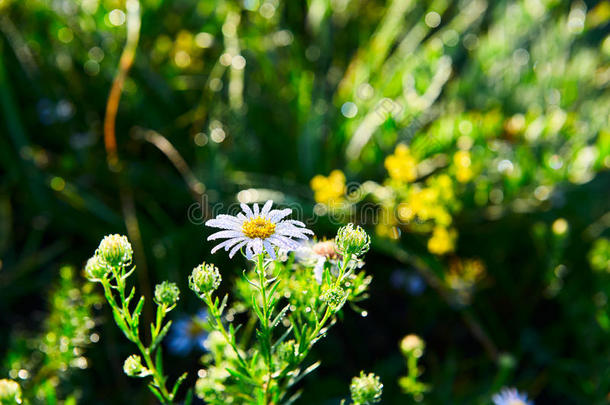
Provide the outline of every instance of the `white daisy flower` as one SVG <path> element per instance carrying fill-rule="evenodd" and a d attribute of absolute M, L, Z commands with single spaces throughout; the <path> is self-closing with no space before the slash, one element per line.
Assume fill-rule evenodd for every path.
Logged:
<path fill-rule="evenodd" d="M 244 203 L 240 205 L 243 211 L 234 216 L 222 214 L 206 222 L 207 226 L 224 229 L 209 236 L 207 240 L 226 239 L 211 250 L 212 254 L 223 247 L 226 251 L 230 251 L 229 256 L 232 258 L 238 250 L 244 248 L 246 257 L 250 260 L 256 256 L 266 251 L 272 259 L 276 259 L 275 247 L 288 251 L 294 250 L 299 247 L 298 239 L 307 240 L 309 235 L 313 235 L 312 231 L 306 228 L 302 222 L 289 219 L 283 219 L 292 213 L 292 209 L 271 209 L 273 202 L 269 199 L 260 210 L 258 204 L 254 204 L 252 209 Z"/>

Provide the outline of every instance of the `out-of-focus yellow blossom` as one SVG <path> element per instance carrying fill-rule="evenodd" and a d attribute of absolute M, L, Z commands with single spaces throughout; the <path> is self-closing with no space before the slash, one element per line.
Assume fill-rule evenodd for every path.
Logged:
<path fill-rule="evenodd" d="M 434 177 L 431 177 L 427 180 L 427 184 L 431 187 L 438 191 L 439 198 L 445 203 L 451 202 L 455 199 L 455 195 L 453 186 L 453 182 L 450 176 L 444 173 Z"/>
<path fill-rule="evenodd" d="M 403 144 L 398 144 L 395 149 L 394 154 L 388 156 L 385 160 L 385 166 L 391 178 L 403 182 L 414 182 L 417 178 L 417 161 L 411 154 L 409 148 Z"/>
<path fill-rule="evenodd" d="M 454 154 L 453 160 L 456 170 L 456 178 L 459 182 L 463 183 L 467 182 L 471 180 L 473 176 L 473 172 L 471 166 L 471 159 L 469 151 L 459 151 Z"/>
<path fill-rule="evenodd" d="M 457 234 L 455 230 L 446 228 L 441 226 L 436 226 L 433 231 L 432 237 L 428 241 L 428 249 L 431 253 L 439 255 L 443 255 L 453 251 L 455 246 L 455 241 Z"/>
<path fill-rule="evenodd" d="M 335 208 L 340 206 L 344 202 L 346 189 L 346 178 L 342 171 L 338 170 L 334 170 L 326 177 L 322 175 L 316 175 L 310 182 L 310 186 L 314 193 L 314 198 L 317 203 L 325 204 L 331 208 Z"/>
<path fill-rule="evenodd" d="M 433 220 L 439 225 L 447 226 L 452 222 L 452 218 L 449 212 L 441 202 L 441 191 L 437 188 L 426 187 L 421 189 L 417 188 L 411 189 L 408 194 L 407 200 L 399 204 L 397 208 L 397 214 L 400 221 L 404 223 L 412 221 L 416 217 L 423 221 Z"/>
<path fill-rule="evenodd" d="M 448 287 L 457 292 L 467 301 L 469 300 L 472 290 L 478 282 L 480 282 L 485 276 L 485 271 L 486 271 L 484 263 L 478 259 L 456 259 L 451 261 L 448 272 L 445 278 L 445 281 Z"/>
<path fill-rule="evenodd" d="M 400 235 L 397 227 L 397 223 L 396 218 L 393 207 L 389 205 L 382 205 L 381 210 L 377 213 L 378 217 L 377 224 L 375 230 L 377 235 L 381 237 L 389 238 L 394 239 L 398 239 Z"/>

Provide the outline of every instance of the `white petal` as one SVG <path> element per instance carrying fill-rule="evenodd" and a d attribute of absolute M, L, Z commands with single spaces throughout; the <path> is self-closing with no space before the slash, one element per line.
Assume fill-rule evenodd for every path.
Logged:
<path fill-rule="evenodd" d="M 287 237 L 279 235 L 276 234 L 266 239 L 268 240 L 268 241 L 281 248 L 288 250 L 294 250 L 298 248 L 299 246 L 298 242 L 295 241 Z"/>
<path fill-rule="evenodd" d="M 301 227 L 305 227 L 306 225 L 302 222 L 297 220 L 287 219 L 289 220 L 284 220 L 279 223 L 285 223 L 290 224 Z"/>
<path fill-rule="evenodd" d="M 222 218 L 217 218 L 209 220 L 205 223 L 206 226 L 224 229 L 232 229 L 236 230 L 241 228 L 241 223 L 237 220 Z"/>
<path fill-rule="evenodd" d="M 318 284 L 322 284 L 322 278 L 323 274 L 324 266 L 326 259 L 322 257 L 322 258 L 318 259 L 314 268 L 314 277 L 316 281 Z"/>
<path fill-rule="evenodd" d="M 278 226 L 275 231 L 276 234 L 279 234 L 284 236 L 288 236 L 301 239 L 307 239 L 309 238 L 304 234 L 308 233 L 313 234 L 313 232 L 305 228 L 298 228 L 291 226 L 286 226 L 282 227 Z"/>
<path fill-rule="evenodd" d="M 246 258 L 251 261 L 254 255 L 253 253 L 251 243 L 253 242 L 250 240 L 246 241 L 248 242 L 246 246 L 245 252 Z"/>
<path fill-rule="evenodd" d="M 211 253 L 215 253 L 217 251 L 222 248 L 228 249 L 235 244 L 240 242 L 245 239 L 247 238 L 243 237 L 240 237 L 242 238 L 236 238 L 228 239 L 217 245 L 211 250 Z"/>
<path fill-rule="evenodd" d="M 260 210 L 259 212 L 259 207 L 257 203 L 254 203 L 253 207 L 254 209 L 254 217 L 259 216 Z"/>
<path fill-rule="evenodd" d="M 269 213 L 267 217 L 270 221 L 275 222 L 277 222 L 284 218 L 292 213 L 292 210 L 288 208 L 280 210 L 273 210 Z"/>
<path fill-rule="evenodd" d="M 263 242 L 265 249 L 270 256 L 273 260 L 276 260 L 276 256 L 275 251 L 273 247 L 267 240 L 263 241 Z"/>
<path fill-rule="evenodd" d="M 273 202 L 272 200 L 268 200 L 264 205 L 261 212 L 261 216 L 265 217 L 269 212 L 272 206 Z"/>
<path fill-rule="evenodd" d="M 236 245 L 232 248 L 229 254 L 229 258 L 232 258 L 238 250 L 242 247 L 247 243 L 248 243 L 248 240 L 244 240 Z"/>
<path fill-rule="evenodd" d="M 243 236 L 243 234 L 241 231 L 233 230 L 223 230 L 210 235 L 207 239 L 208 241 L 223 238 L 233 238 Z"/>
<path fill-rule="evenodd" d="M 252 247 L 254 254 L 258 255 L 262 253 L 263 251 L 263 243 L 261 239 L 259 238 L 255 238 L 250 245 Z"/>
<path fill-rule="evenodd" d="M 246 215 L 248 219 L 253 217 L 253 213 L 251 209 L 247 204 L 243 203 L 241 203 L 240 206 Z"/>

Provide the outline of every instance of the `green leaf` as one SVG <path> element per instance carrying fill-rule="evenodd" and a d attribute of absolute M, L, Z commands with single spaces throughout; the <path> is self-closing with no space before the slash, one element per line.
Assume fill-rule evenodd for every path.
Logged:
<path fill-rule="evenodd" d="M 223 298 L 222 302 L 218 308 L 219 315 L 222 315 L 226 306 L 228 299 L 228 294 L 225 294 L 224 298 Z"/>
<path fill-rule="evenodd" d="M 277 325 L 281 320 L 289 309 L 291 305 L 289 302 L 281 311 L 280 311 L 271 324 L 270 328 L 275 328 Z"/>
<path fill-rule="evenodd" d="M 136 334 L 139 327 L 139 321 L 142 311 L 145 299 L 144 296 L 141 296 L 139 301 L 132 315 L 133 322 L 132 329 Z"/>
<path fill-rule="evenodd" d="M 315 370 L 320 366 L 321 362 L 317 361 L 305 369 L 299 376 L 295 378 L 291 385 L 298 383 L 300 381 L 306 376 Z"/>
<path fill-rule="evenodd" d="M 151 344 L 150 349 L 152 351 L 154 351 L 163 339 L 168 332 L 171 326 L 172 322 L 173 321 L 168 321 L 168 322 L 162 329 L 160 333 L 156 336 L 154 340 Z"/>
<path fill-rule="evenodd" d="M 261 323 L 264 323 L 265 320 L 263 315 L 256 301 L 256 299 L 254 295 L 252 295 L 252 306 Z"/>
<path fill-rule="evenodd" d="M 237 379 L 253 385 L 258 385 L 257 382 L 245 374 L 238 371 L 230 368 L 226 368 L 226 371 L 230 374 L 235 378 Z"/>
<path fill-rule="evenodd" d="M 299 390 L 293 394 L 285 403 L 284 401 L 284 405 L 291 405 L 301 396 L 302 392 L 302 390 Z"/>
<path fill-rule="evenodd" d="M 186 378 L 188 374 L 189 373 L 185 372 L 178 378 L 173 387 L 171 394 L 172 399 L 174 398 L 179 388 L 182 383 Z"/>
<path fill-rule="evenodd" d="M 283 342 L 293 329 L 293 328 L 292 324 L 280 337 L 275 343 L 272 348 L 272 352 L 275 352 L 278 346 Z"/>
<path fill-rule="evenodd" d="M 161 393 L 158 388 L 157 388 L 151 383 L 149 383 L 148 386 L 149 390 L 155 395 L 160 402 L 160 403 L 164 404 L 166 402 L 163 397 Z"/>
<path fill-rule="evenodd" d="M 262 354 L 264 358 L 268 358 L 270 356 L 270 352 L 271 348 L 268 345 L 268 343 L 267 334 L 262 332 L 261 331 L 257 329 L 256 332 L 257 336 L 261 349 L 261 354 Z"/>
<path fill-rule="evenodd" d="M 123 317 L 123 315 L 118 309 L 113 307 L 113 313 L 115 321 L 118 327 L 122 330 L 125 335 L 130 341 L 134 340 L 132 333 L 125 320 Z"/>
<path fill-rule="evenodd" d="M 130 302 L 133 298 L 135 294 L 135 287 L 132 287 L 132 288 L 129 295 L 125 299 L 125 306 L 128 307 Z"/>
<path fill-rule="evenodd" d="M 271 298 L 274 295 L 279 285 L 281 280 L 277 279 L 273 284 L 269 290 L 268 294 Z"/>

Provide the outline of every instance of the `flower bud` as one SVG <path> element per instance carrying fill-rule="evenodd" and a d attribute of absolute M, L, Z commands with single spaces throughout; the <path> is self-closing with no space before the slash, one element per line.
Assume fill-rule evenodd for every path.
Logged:
<path fill-rule="evenodd" d="M 155 302 L 160 305 L 164 305 L 171 306 L 175 304 L 179 299 L 179 295 L 180 291 L 176 284 L 168 281 L 164 281 L 161 283 L 156 285 L 155 290 Z"/>
<path fill-rule="evenodd" d="M 189 277 L 189 287 L 196 293 L 201 296 L 207 293 L 211 293 L 218 288 L 222 279 L 218 269 L 216 266 L 210 263 L 202 263 L 202 264 L 194 268 L 191 275 Z"/>
<path fill-rule="evenodd" d="M 96 252 L 102 262 L 108 266 L 117 267 L 125 266 L 130 264 L 132 259 L 133 253 L 132 247 L 126 236 L 115 234 L 105 236 L 101 242 Z"/>
<path fill-rule="evenodd" d="M 347 299 L 347 292 L 338 286 L 331 286 L 324 291 L 320 297 L 321 300 L 327 304 L 331 311 L 336 312 L 342 308 L 345 303 Z"/>
<path fill-rule="evenodd" d="M 22 404 L 22 397 L 21 389 L 18 383 L 12 380 L 6 379 L 0 379 L 0 404 L 5 405 Z"/>
<path fill-rule="evenodd" d="M 400 348 L 404 355 L 407 356 L 413 355 L 413 356 L 418 358 L 422 356 L 425 346 L 425 342 L 418 336 L 414 334 L 409 334 L 403 338 L 400 344 Z"/>
<path fill-rule="evenodd" d="M 95 255 L 89 259 L 85 267 L 85 274 L 88 280 L 95 282 L 102 280 L 110 270 L 100 259 L 97 255 Z"/>
<path fill-rule="evenodd" d="M 344 256 L 354 255 L 356 256 L 360 256 L 367 252 L 370 247 L 370 236 L 359 226 L 354 226 L 351 222 L 347 225 L 342 227 L 338 230 L 335 242 L 337 246 L 337 250 Z"/>
<path fill-rule="evenodd" d="M 290 340 L 283 342 L 278 346 L 277 353 L 278 358 L 281 363 L 292 364 L 295 360 L 297 356 L 297 352 L 298 348 L 294 340 L 290 339 Z"/>
<path fill-rule="evenodd" d="M 379 403 L 381 400 L 383 385 L 380 380 L 379 377 L 372 373 L 366 374 L 361 370 L 360 377 L 353 377 L 350 387 L 352 400 L 354 404 L 363 405 Z"/>
<path fill-rule="evenodd" d="M 126 375 L 130 377 L 145 377 L 152 374 L 147 368 L 142 365 L 140 356 L 135 354 L 130 356 L 125 360 L 124 364 L 123 369 Z"/>

